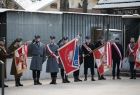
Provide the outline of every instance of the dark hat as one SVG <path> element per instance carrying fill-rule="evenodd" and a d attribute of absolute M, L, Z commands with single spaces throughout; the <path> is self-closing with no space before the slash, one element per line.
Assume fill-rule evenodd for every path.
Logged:
<path fill-rule="evenodd" d="M 50 36 L 51 41 L 52 40 L 55 39 L 55 36 Z"/>
<path fill-rule="evenodd" d="M 68 37 L 63 37 L 63 40 L 68 40 Z"/>
<path fill-rule="evenodd" d="M 86 36 L 85 39 L 90 39 L 90 37 L 88 36 Z"/>
<path fill-rule="evenodd" d="M 23 41 L 22 40 L 22 38 L 18 38 L 14 41 L 19 42 Z"/>
<path fill-rule="evenodd" d="M 119 38 L 115 38 L 115 40 L 119 40 Z"/>
<path fill-rule="evenodd" d="M 40 37 L 40 35 L 35 35 L 35 39 L 41 38 Z"/>

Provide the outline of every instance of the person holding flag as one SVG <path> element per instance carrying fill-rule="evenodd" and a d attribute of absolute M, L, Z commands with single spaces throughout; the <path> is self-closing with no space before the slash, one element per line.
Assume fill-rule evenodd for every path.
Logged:
<path fill-rule="evenodd" d="M 45 45 L 41 42 L 41 38 L 38 34 L 37 36 L 36 34 L 35 39 L 29 46 L 29 51 L 32 57 L 30 68 L 31 71 L 32 69 L 32 76 L 34 81 L 34 85 L 42 85 L 42 83 L 38 80 L 40 79 L 40 75 L 42 68 L 42 64 L 45 62 L 46 58 L 46 50 Z"/>
<path fill-rule="evenodd" d="M 84 73 L 85 77 L 84 81 L 87 81 L 88 68 L 90 68 L 91 72 L 91 81 L 95 81 L 94 76 L 94 63 L 93 50 L 95 49 L 93 43 L 92 45 L 91 40 L 89 36 L 87 36 L 85 37 L 86 41 L 82 46 L 82 51 L 84 59 Z"/>
<path fill-rule="evenodd" d="M 53 80 L 49 83 L 51 84 L 56 84 L 57 74 L 59 72 L 58 59 L 58 51 L 57 51 L 59 47 L 55 42 L 55 36 L 50 36 L 50 42 L 51 43 L 47 44 L 46 49 L 46 53 L 48 57 L 47 62 L 46 68 L 46 72 L 51 74 L 51 78 Z"/>
<path fill-rule="evenodd" d="M 59 66 L 62 80 L 62 83 L 70 83 L 70 80 L 69 82 L 68 77 L 65 73 L 64 67 L 63 66 L 61 60 L 59 60 Z M 68 37 L 63 37 L 60 41 L 60 43 L 58 43 L 59 47 L 61 47 L 65 45 L 67 42 L 68 44 Z"/>
<path fill-rule="evenodd" d="M 15 79 L 15 85 L 16 87 L 21 86 L 23 86 L 23 83 L 22 85 L 20 81 L 22 74 L 22 72 L 20 73 L 17 72 L 16 64 L 15 61 L 16 63 L 15 55 L 15 51 L 19 48 L 21 47 L 22 43 L 22 39 L 21 38 L 17 38 L 10 46 L 8 49 L 8 52 L 13 58 L 11 69 L 10 75 L 11 74 L 12 75 L 14 75 Z"/>
<path fill-rule="evenodd" d="M 130 43 L 128 44 L 126 52 L 126 56 L 128 57 L 130 65 L 130 71 L 131 75 L 130 79 L 136 79 L 136 70 L 134 69 L 135 65 L 135 60 L 134 51 L 135 41 L 134 37 L 131 37 L 130 39 Z"/>
<path fill-rule="evenodd" d="M 112 56 L 113 62 L 113 66 L 112 70 L 113 80 L 115 80 L 115 75 L 116 67 L 117 65 L 117 79 L 121 79 L 120 76 L 120 69 L 121 63 L 123 59 L 123 50 L 122 46 L 119 42 L 119 38 L 115 38 L 115 42 L 112 42 L 112 47 L 111 45 L 112 49 Z"/>

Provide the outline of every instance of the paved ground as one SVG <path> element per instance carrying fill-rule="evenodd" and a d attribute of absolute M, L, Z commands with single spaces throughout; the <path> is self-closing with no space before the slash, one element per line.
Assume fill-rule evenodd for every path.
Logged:
<path fill-rule="evenodd" d="M 11 87 L 5 89 L 5 95 L 140 95 L 140 78 L 138 78 L 135 80 L 130 80 L 129 78 L 123 77 L 122 80 L 112 80 L 111 77 L 107 77 L 107 80 L 98 81 L 92 82 L 90 81 L 90 77 L 85 83 L 85 81 L 77 83 L 75 83 L 74 84 L 73 79 L 69 79 L 73 82 L 69 84 L 62 84 L 60 78 L 57 82 L 59 83 L 56 85 L 49 85 L 50 80 L 44 80 L 40 81 L 44 84 L 41 86 L 34 86 L 32 81 L 30 80 L 26 81 L 22 81 L 23 84 L 24 82 L 24 87 L 14 87 L 14 82 L 12 81 L 5 83 L 7 84 Z"/>

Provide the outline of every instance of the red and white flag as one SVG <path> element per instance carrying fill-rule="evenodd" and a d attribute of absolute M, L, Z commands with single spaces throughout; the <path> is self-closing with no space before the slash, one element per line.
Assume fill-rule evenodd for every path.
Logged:
<path fill-rule="evenodd" d="M 25 44 L 23 45 L 16 50 L 15 50 L 14 54 L 15 60 L 15 64 L 18 75 L 19 74 L 23 72 L 27 69 L 27 58 L 28 50 L 28 46 Z"/>
<path fill-rule="evenodd" d="M 140 35 L 138 39 L 138 40 L 135 45 L 133 50 L 135 51 L 133 52 L 135 57 L 135 69 L 136 69 L 140 68 Z"/>
<path fill-rule="evenodd" d="M 78 58 L 77 61 L 74 59 L 79 57 L 75 57 L 75 53 L 77 45 L 77 41 L 79 40 L 75 39 L 74 39 L 72 40 L 60 48 L 58 49 L 58 53 L 61 61 L 63 65 L 65 72 L 67 75 L 70 74 L 79 69 L 79 68 L 78 64 L 77 67 L 72 64 L 75 64 L 75 61 L 77 64 Z"/>
<path fill-rule="evenodd" d="M 97 67 L 97 69 L 100 75 L 103 75 L 104 73 L 104 63 L 106 60 L 105 56 L 106 58 L 105 50 L 105 48 L 106 50 L 105 45 L 104 45 L 100 47 L 93 52 L 94 57 Z"/>
<path fill-rule="evenodd" d="M 106 46 L 106 50 L 107 62 L 107 66 L 110 68 L 112 68 L 112 53 L 111 42 L 107 42 Z"/>

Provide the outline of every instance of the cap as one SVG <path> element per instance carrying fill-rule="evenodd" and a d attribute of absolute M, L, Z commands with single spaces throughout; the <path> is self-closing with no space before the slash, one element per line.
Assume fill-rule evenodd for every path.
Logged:
<path fill-rule="evenodd" d="M 55 36 L 50 36 L 51 41 L 52 40 L 55 39 Z"/>
<path fill-rule="evenodd" d="M 35 39 L 41 38 L 40 37 L 40 35 L 35 35 Z"/>
<path fill-rule="evenodd" d="M 4 41 L 4 39 L 2 38 L 0 38 L 0 41 Z"/>
<path fill-rule="evenodd" d="M 63 37 L 63 40 L 68 40 L 68 37 Z"/>
<path fill-rule="evenodd" d="M 88 36 L 86 36 L 85 39 L 90 39 L 90 37 Z"/>
<path fill-rule="evenodd" d="M 119 38 L 115 38 L 115 40 L 119 40 Z"/>
<path fill-rule="evenodd" d="M 23 41 L 22 40 L 22 38 L 18 38 L 14 41 L 19 42 Z"/>

